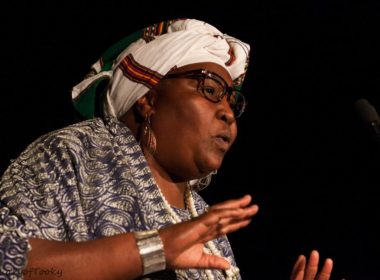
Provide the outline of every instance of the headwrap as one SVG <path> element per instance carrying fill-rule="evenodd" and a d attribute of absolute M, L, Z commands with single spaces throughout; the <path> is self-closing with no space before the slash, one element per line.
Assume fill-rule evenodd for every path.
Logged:
<path fill-rule="evenodd" d="M 158 23 L 136 32 L 120 41 L 105 52 L 97 62 L 92 65 L 90 73 L 77 85 L 72 90 L 72 97 L 75 108 L 86 118 L 94 117 L 96 95 L 100 84 L 106 80 L 107 86 L 104 110 L 107 115 L 118 118 L 127 112 L 139 98 L 143 96 L 161 80 L 163 76 L 175 67 L 179 67 L 194 63 L 211 62 L 221 65 L 230 74 L 236 88 L 240 89 L 248 66 L 250 46 L 239 40 L 221 32 L 213 26 L 205 22 L 193 19 L 179 19 Z"/>

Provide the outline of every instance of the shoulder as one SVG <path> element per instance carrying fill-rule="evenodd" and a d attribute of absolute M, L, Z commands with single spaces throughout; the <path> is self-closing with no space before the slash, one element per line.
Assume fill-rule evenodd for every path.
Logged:
<path fill-rule="evenodd" d="M 108 133 L 105 123 L 102 119 L 97 118 L 93 119 L 87 120 L 72 124 L 63 128 L 58 129 L 46 134 L 38 139 L 37 140 L 41 140 L 58 138 L 63 139 L 72 139 L 69 137 L 75 137 L 79 138 L 85 136 L 85 135 L 92 136 L 105 134 L 109 134 Z"/>
<path fill-rule="evenodd" d="M 51 131 L 41 136 L 29 144 L 20 154 L 17 159 L 11 161 L 14 163 L 18 162 L 28 164 L 35 161 L 46 162 L 51 160 L 53 155 L 61 155 L 60 158 L 69 151 L 75 151 L 77 152 L 91 146 L 96 145 L 93 143 L 103 143 L 104 146 L 109 140 L 110 136 L 105 124 L 102 119 L 92 119 L 69 125 L 65 127 Z"/>
<path fill-rule="evenodd" d="M 80 145 L 84 145 L 92 139 L 104 139 L 109 138 L 109 132 L 107 129 L 105 124 L 102 119 L 97 118 L 83 121 L 69 125 L 65 127 L 55 130 L 45 134 L 38 138 L 29 145 L 26 150 L 32 150 L 37 148 L 42 149 L 56 149 Z"/>

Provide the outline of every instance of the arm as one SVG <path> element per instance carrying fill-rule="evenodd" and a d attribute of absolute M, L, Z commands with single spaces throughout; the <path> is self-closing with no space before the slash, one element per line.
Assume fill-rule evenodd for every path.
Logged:
<path fill-rule="evenodd" d="M 60 274 L 60 279 L 92 279 L 96 276 L 97 279 L 132 279 L 136 278 L 142 274 L 142 266 L 139 254 L 134 237 L 132 233 L 128 233 L 86 242 L 64 242 L 47 240 L 32 238 L 30 242 L 32 249 L 28 255 L 28 265 L 23 273 L 25 279 L 41 279 L 41 275 L 45 275 L 43 279 L 56 279 Z"/>
<path fill-rule="evenodd" d="M 57 279 L 57 273 L 61 273 L 60 279 L 92 279 L 96 275 L 96 279 L 133 279 L 142 275 L 142 263 L 133 233 L 119 235 L 86 242 L 63 242 L 38 239 L 30 239 L 32 249 L 28 256 L 28 265 L 24 272 L 25 279 L 41 279 L 41 271 L 46 272 L 43 279 Z M 231 200 L 215 205 L 206 213 L 195 219 L 161 229 L 159 233 L 163 242 L 167 265 L 168 269 L 187 268 L 210 268 L 225 269 L 229 267 L 229 263 L 220 257 L 208 255 L 203 252 L 203 244 L 219 236 L 239 229 L 248 225 L 251 217 L 257 213 L 258 209 L 257 205 L 249 205 L 251 201 L 250 195 L 239 199 Z"/>

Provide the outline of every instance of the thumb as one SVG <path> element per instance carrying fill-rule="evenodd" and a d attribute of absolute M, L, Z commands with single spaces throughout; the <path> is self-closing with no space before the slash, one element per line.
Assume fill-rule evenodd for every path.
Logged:
<path fill-rule="evenodd" d="M 214 269 L 226 270 L 230 268 L 230 263 L 225 259 L 221 257 L 213 255 L 210 255 L 206 253 L 204 253 L 201 258 L 199 264 L 199 268 Z"/>

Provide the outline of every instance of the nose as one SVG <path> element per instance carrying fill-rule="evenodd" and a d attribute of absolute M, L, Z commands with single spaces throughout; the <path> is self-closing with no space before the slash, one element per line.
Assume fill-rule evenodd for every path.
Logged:
<path fill-rule="evenodd" d="M 217 113 L 217 118 L 223 121 L 229 125 L 230 125 L 235 122 L 235 117 L 233 112 L 226 98 L 222 98 L 224 99 L 222 101 L 218 103 L 219 107 Z"/>

